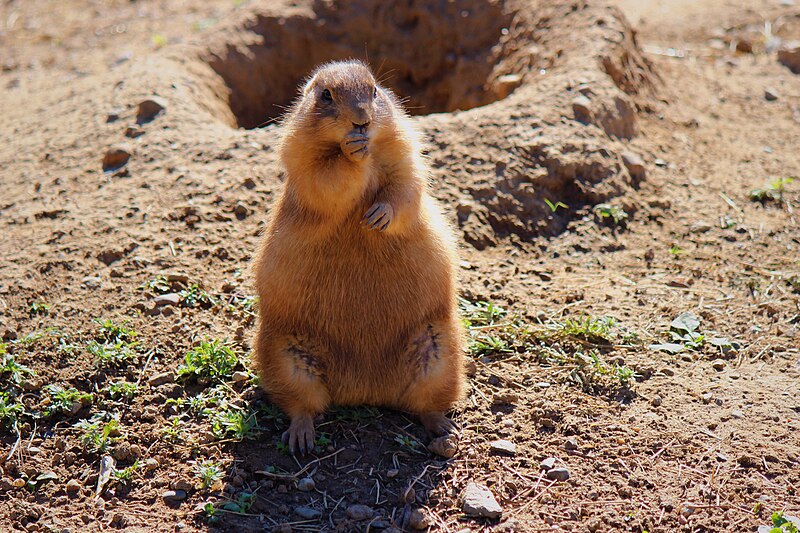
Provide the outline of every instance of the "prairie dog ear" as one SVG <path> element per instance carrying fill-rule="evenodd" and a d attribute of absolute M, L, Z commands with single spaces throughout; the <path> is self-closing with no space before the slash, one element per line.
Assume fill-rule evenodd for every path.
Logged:
<path fill-rule="evenodd" d="M 314 84 L 316 80 L 316 75 L 310 78 L 306 83 L 303 88 L 303 94 L 304 96 L 308 94 Z"/>

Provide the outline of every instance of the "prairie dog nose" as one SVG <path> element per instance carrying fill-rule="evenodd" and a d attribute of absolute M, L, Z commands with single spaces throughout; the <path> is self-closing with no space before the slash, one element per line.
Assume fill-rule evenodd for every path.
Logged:
<path fill-rule="evenodd" d="M 353 122 L 353 126 L 354 128 L 363 132 L 367 129 L 371 121 L 367 121 L 360 124 L 359 123 Z"/>

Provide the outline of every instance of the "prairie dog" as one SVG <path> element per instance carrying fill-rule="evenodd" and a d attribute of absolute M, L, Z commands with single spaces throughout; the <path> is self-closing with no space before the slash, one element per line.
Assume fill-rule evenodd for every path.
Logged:
<path fill-rule="evenodd" d="M 424 427 L 436 437 L 455 433 L 455 425 L 444 414 L 462 394 L 464 377 L 463 328 L 458 315 L 455 278 L 456 247 L 451 230 L 428 191 L 429 168 L 421 153 L 419 136 L 394 93 L 378 84 L 368 66 L 358 61 L 324 63 L 313 72 L 285 119 L 280 154 L 286 173 L 285 186 L 274 207 L 254 267 L 260 314 L 254 356 L 262 385 L 272 399 L 290 418 L 290 427 L 283 437 L 292 452 L 308 453 L 314 446 L 314 418 L 330 405 L 371 405 L 389 407 L 418 414 Z"/>

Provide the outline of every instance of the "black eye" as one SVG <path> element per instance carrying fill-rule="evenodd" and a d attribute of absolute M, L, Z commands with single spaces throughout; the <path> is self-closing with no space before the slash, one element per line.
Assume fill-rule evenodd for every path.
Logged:
<path fill-rule="evenodd" d="M 373 98 L 377 98 L 378 94 L 377 88 L 374 88 L 373 94 Z"/>
<path fill-rule="evenodd" d="M 321 98 L 322 102 L 326 103 L 330 103 L 333 101 L 331 93 L 328 89 L 324 89 L 321 95 Z"/>

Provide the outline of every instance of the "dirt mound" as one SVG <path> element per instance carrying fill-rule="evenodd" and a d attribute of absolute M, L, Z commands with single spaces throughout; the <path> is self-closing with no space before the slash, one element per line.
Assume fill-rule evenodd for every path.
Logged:
<path fill-rule="evenodd" d="M 190 92 L 189 98 L 174 98 L 188 113 L 171 125 L 202 141 L 198 131 L 212 128 L 229 141 L 217 140 L 222 146 L 245 134 L 242 130 L 267 125 L 251 134 L 270 150 L 280 126 L 273 124 L 295 96 L 298 84 L 321 62 L 351 57 L 368 58 L 388 86 L 407 99 L 409 108 L 432 141 L 429 154 L 434 164 L 435 194 L 458 212 L 458 221 L 468 242 L 481 249 L 508 237 L 520 242 L 563 231 L 569 219 L 636 186 L 642 175 L 628 171 L 620 156 L 626 142 L 637 134 L 637 100 L 650 93 L 654 76 L 637 48 L 633 32 L 617 10 L 578 2 L 507 1 L 503 2 L 409 2 L 398 8 L 359 0 L 335 0 L 271 5 L 250 11 L 205 37 L 202 45 L 177 47 L 158 59 L 172 64 L 140 65 L 136 77 L 161 93 Z M 186 75 L 182 85 L 175 88 L 176 71 Z M 133 85 L 125 91 L 147 92 Z M 196 122 L 204 115 L 207 119 L 201 127 Z"/>

